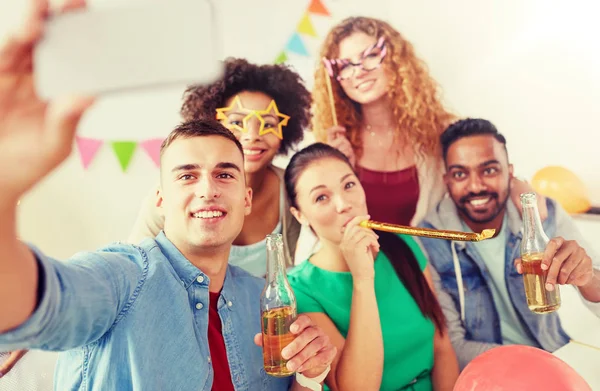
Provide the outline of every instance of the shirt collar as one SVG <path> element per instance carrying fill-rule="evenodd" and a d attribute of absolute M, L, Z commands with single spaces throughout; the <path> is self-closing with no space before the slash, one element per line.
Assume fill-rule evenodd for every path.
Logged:
<path fill-rule="evenodd" d="M 186 290 L 202 275 L 204 284 L 208 291 L 209 281 L 209 277 L 189 261 L 175 246 L 166 236 L 162 230 L 156 237 L 155 240 L 162 252 L 170 262 Z M 235 299 L 235 278 L 231 268 L 228 264 L 224 283 L 221 291 L 219 308 L 225 305 L 231 308 Z"/>
<path fill-rule="evenodd" d="M 179 279 L 181 280 L 186 289 L 200 276 L 202 276 L 208 285 L 208 276 L 190 262 L 175 246 L 166 236 L 162 230 L 156 237 L 155 240 L 162 252 L 169 261 L 177 274 Z"/>

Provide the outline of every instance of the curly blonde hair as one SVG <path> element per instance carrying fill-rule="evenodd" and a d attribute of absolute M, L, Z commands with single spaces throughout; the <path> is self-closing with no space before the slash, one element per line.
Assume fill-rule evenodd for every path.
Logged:
<path fill-rule="evenodd" d="M 437 83 L 431 77 L 424 62 L 416 57 L 412 44 L 403 38 L 401 34 L 384 21 L 366 17 L 352 17 L 344 20 L 330 31 L 325 40 L 320 53 L 321 58 L 333 59 L 339 57 L 339 42 L 356 32 L 362 32 L 377 39 L 384 36 L 386 42 L 387 54 L 382 65 L 389 78 L 388 98 L 392 105 L 393 116 L 397 124 L 395 138 L 401 138 L 414 146 L 415 153 L 420 157 L 439 156 L 440 150 L 439 136 L 448 125 L 455 119 L 454 115 L 447 111 L 440 101 Z M 362 119 L 360 105 L 352 100 L 346 95 L 338 82 L 334 79 L 331 84 L 338 124 L 347 129 L 349 139 L 356 154 L 360 156 L 362 152 L 362 142 L 359 130 Z M 313 102 L 313 114 L 312 125 L 315 138 L 319 141 L 326 142 L 327 138 L 326 130 L 333 125 L 333 120 L 325 78 L 329 76 L 323 67 L 318 67 L 315 73 L 315 85 L 312 92 Z"/>

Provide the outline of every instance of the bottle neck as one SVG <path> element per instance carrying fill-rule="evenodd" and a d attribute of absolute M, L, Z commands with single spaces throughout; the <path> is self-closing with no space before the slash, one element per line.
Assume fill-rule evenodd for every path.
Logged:
<path fill-rule="evenodd" d="M 540 215 L 538 210 L 537 203 L 524 203 L 523 206 L 522 216 L 523 220 L 523 240 L 526 241 L 530 240 L 531 241 L 541 240 L 543 242 L 548 242 L 549 240 L 544 231 Z"/>
<path fill-rule="evenodd" d="M 285 277 L 285 262 L 283 248 L 283 244 L 273 239 L 269 238 L 267 240 L 267 275 L 266 277 L 268 282 L 274 282 L 279 280 L 283 277 Z"/>

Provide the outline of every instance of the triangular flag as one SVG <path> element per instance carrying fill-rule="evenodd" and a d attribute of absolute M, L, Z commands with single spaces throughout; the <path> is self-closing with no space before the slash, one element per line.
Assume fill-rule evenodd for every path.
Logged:
<path fill-rule="evenodd" d="M 164 139 L 160 138 L 155 139 L 151 139 L 144 141 L 139 144 L 146 152 L 149 156 L 154 162 L 157 167 L 161 166 L 160 165 L 160 148 Z"/>
<path fill-rule="evenodd" d="M 85 170 L 86 170 L 104 141 L 96 139 L 89 138 L 85 138 L 77 136 L 76 141 L 80 155 L 81 161 Z"/>
<path fill-rule="evenodd" d="M 310 6 L 309 4 L 308 11 L 309 13 L 325 15 L 329 16 L 330 14 L 329 12 L 322 3 L 321 0 L 312 0 Z"/>
<path fill-rule="evenodd" d="M 123 171 L 127 169 L 137 145 L 137 143 L 132 141 L 115 141 L 111 143 L 114 151 L 118 158 Z"/>
<path fill-rule="evenodd" d="M 309 56 L 309 54 L 301 38 L 298 33 L 294 33 L 288 42 L 287 46 L 286 47 L 287 50 L 304 56 Z"/>
<path fill-rule="evenodd" d="M 275 60 L 275 64 L 279 64 L 284 63 L 288 60 L 287 53 L 286 55 L 285 51 L 282 51 Z"/>
<path fill-rule="evenodd" d="M 305 13 L 303 17 L 299 23 L 296 31 L 299 33 L 315 37 L 317 37 L 316 31 L 315 30 L 313 26 L 308 13 Z"/>

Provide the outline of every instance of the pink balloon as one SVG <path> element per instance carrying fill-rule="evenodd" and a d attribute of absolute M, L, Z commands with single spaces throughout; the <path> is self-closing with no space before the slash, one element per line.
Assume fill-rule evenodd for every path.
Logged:
<path fill-rule="evenodd" d="M 478 356 L 465 367 L 455 384 L 454 391 L 578 391 L 593 391 L 587 383 L 577 372 L 563 361 L 544 350 L 522 345 L 508 345 L 492 349 Z"/>

